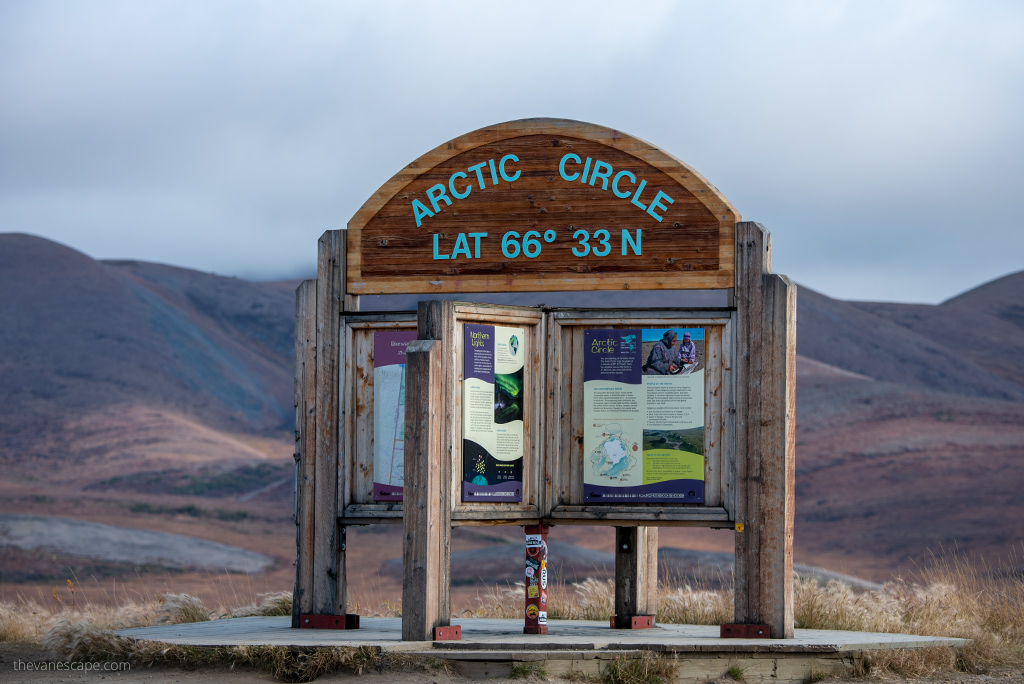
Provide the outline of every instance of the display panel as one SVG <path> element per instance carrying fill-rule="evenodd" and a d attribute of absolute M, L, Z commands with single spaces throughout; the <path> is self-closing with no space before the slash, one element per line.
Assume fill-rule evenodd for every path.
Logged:
<path fill-rule="evenodd" d="M 660 503 L 695 504 L 704 503 L 704 355 L 704 328 L 635 328 L 631 329 L 591 329 L 584 332 L 584 469 L 584 499 L 587 504 Z"/>
<path fill-rule="evenodd" d="M 463 444 L 462 501 L 467 502 L 521 502 L 523 498 L 524 417 L 525 413 L 524 372 L 526 353 L 524 328 L 471 324 L 464 325 L 464 376 L 462 410 Z"/>
<path fill-rule="evenodd" d="M 373 501 L 401 501 L 403 493 L 404 469 L 405 391 L 405 351 L 410 342 L 416 339 L 416 331 L 374 331 L 373 340 L 373 404 L 374 408 L 373 487 Z"/>

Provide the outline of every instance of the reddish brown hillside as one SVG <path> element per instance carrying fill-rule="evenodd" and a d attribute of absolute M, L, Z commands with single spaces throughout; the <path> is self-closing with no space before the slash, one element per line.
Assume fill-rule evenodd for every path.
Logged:
<path fill-rule="evenodd" d="M 165 266 L 119 262 L 107 265 L 59 244 L 28 235 L 0 234 L 0 387 L 0 418 L 5 438 L 22 444 L 38 426 L 107 407 L 141 404 L 195 417 L 205 424 L 238 432 L 277 433 L 290 430 L 292 419 L 292 371 L 290 364 L 293 285 L 245 282 Z"/>

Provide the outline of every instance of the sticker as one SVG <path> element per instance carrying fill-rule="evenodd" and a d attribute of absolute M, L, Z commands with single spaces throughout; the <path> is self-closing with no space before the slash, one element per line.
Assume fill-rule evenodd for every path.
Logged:
<path fill-rule="evenodd" d="M 547 612 L 545 611 L 539 611 L 538 623 L 541 624 L 546 624 L 547 622 Z"/>
<path fill-rule="evenodd" d="M 527 534 L 526 537 L 526 547 L 540 547 L 542 543 L 542 535 L 536 534 Z"/>
<path fill-rule="evenodd" d="M 529 577 L 533 577 L 535 572 L 534 568 L 527 566 L 525 570 L 526 576 Z"/>
<path fill-rule="evenodd" d="M 546 605 L 546 592 L 545 594 L 541 594 L 540 599 L 540 604 L 542 605 Z"/>
<path fill-rule="evenodd" d="M 539 587 L 535 586 L 529 586 L 527 593 L 528 598 L 538 598 L 540 593 Z"/>
<path fill-rule="evenodd" d="M 539 571 L 543 567 L 541 562 L 537 560 L 530 558 L 526 558 L 526 566 L 534 571 Z M 529 577 L 534 573 L 528 573 Z"/>
<path fill-rule="evenodd" d="M 542 568 L 540 572 L 540 585 L 543 589 L 547 587 L 547 568 Z"/>
<path fill-rule="evenodd" d="M 532 605 L 527 606 L 526 613 L 527 618 L 538 618 L 539 609 L 536 605 L 530 604 Z M 542 614 L 545 616 L 545 622 L 546 620 L 546 612 Z"/>
<path fill-rule="evenodd" d="M 537 586 L 538 584 L 538 579 L 536 575 L 536 573 L 534 576 L 529 579 L 529 586 Z"/>

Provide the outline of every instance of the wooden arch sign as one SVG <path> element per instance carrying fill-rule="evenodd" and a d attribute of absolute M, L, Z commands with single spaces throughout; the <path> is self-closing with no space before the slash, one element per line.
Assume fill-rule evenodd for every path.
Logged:
<path fill-rule="evenodd" d="M 499 124 L 463 135 L 423 155 L 389 180 L 362 206 L 348 223 L 346 293 L 361 294 L 593 290 L 726 289 L 735 285 L 734 242 L 738 213 L 719 191 L 689 166 L 654 145 L 605 127 L 568 120 L 537 118 Z"/>
<path fill-rule="evenodd" d="M 422 640 L 448 626 L 451 525 L 510 524 L 540 528 L 555 524 L 608 524 L 616 527 L 616 616 L 621 619 L 653 614 L 656 608 L 657 527 L 666 525 L 726 527 L 736 529 L 735 622 L 769 626 L 772 636 L 793 636 L 792 566 L 795 426 L 795 286 L 787 277 L 772 274 L 770 236 L 761 224 L 743 221 L 729 202 L 697 172 L 659 148 L 610 128 L 560 119 L 529 119 L 483 128 L 445 143 L 414 161 L 380 187 L 349 221 L 348 230 L 328 230 L 319 240 L 317 279 L 305 281 L 296 292 L 296 358 L 297 562 L 292 625 L 311 624 L 326 616 L 341 625 L 346 609 L 346 526 L 392 521 L 404 524 L 403 639 Z M 704 493 L 682 502 L 588 500 L 584 478 L 587 411 L 587 334 L 617 328 L 644 343 L 643 330 L 683 329 L 701 332 L 704 382 L 687 397 L 703 397 L 703 458 Z M 491 503 L 463 498 L 465 422 L 480 427 L 494 396 L 485 391 L 465 400 L 466 330 L 469 325 L 514 327 L 522 352 L 522 471 L 515 497 Z M 430 294 L 683 289 L 728 289 L 728 306 L 682 310 L 656 302 L 650 308 L 584 309 L 472 305 Z M 375 351 L 377 338 L 395 340 L 406 339 L 402 390 L 404 419 L 390 424 L 389 488 L 403 475 L 402 501 L 377 493 L 375 362 L 386 365 Z M 360 295 L 425 294 L 417 312 L 360 312 Z M 402 426 L 401 467 L 393 450 Z M 464 403 L 485 409 L 465 418 Z M 666 473 L 651 467 L 651 484 Z"/>

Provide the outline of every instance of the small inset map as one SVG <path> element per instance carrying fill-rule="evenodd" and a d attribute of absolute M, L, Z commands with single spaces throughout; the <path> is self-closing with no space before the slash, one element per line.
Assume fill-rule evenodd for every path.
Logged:
<path fill-rule="evenodd" d="M 635 351 L 636 335 L 634 334 L 627 335 L 621 336 L 622 346 L 631 352 Z"/>
<path fill-rule="evenodd" d="M 590 462 L 595 475 L 612 479 L 622 480 L 626 479 L 628 472 L 636 466 L 638 459 L 639 445 L 623 438 L 621 425 L 614 423 L 602 426 L 603 440 L 590 454 Z"/>

